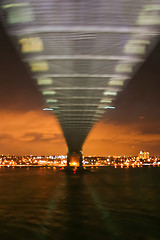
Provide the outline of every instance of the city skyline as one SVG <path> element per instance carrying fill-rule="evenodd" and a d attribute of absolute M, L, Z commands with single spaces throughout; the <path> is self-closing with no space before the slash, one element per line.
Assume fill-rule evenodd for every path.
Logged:
<path fill-rule="evenodd" d="M 67 148 L 63 135 L 56 118 L 47 112 L 42 111 L 44 104 L 42 96 L 38 91 L 33 80 L 31 78 L 27 69 L 21 61 L 16 51 L 1 27 L 1 44 L 0 49 L 1 53 L 0 62 L 1 87 L 0 92 L 0 115 L 1 119 L 0 134 L 0 152 L 6 154 L 43 154 L 47 155 L 52 154 L 66 154 Z M 119 94 L 115 103 L 116 110 L 107 110 L 101 121 L 94 126 L 85 142 L 83 149 L 84 155 L 93 155 L 97 154 L 102 155 L 134 155 L 142 149 L 151 152 L 152 155 L 160 155 L 160 150 L 159 146 L 160 142 L 160 128 L 159 123 L 160 119 L 159 104 L 160 106 L 159 95 L 159 90 L 160 86 L 159 77 L 160 73 L 159 66 L 159 62 L 160 56 L 159 52 L 160 46 L 157 46 L 146 62 L 136 74 L 133 79 L 129 81 L 125 89 Z"/>

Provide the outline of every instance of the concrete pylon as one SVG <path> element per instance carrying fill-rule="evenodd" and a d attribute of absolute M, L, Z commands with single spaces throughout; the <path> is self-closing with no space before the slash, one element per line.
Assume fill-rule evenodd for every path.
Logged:
<path fill-rule="evenodd" d="M 82 158 L 83 160 L 82 155 L 82 151 L 78 152 L 74 152 L 70 153 L 70 151 L 67 155 L 67 167 L 77 167 L 82 168 Z"/>

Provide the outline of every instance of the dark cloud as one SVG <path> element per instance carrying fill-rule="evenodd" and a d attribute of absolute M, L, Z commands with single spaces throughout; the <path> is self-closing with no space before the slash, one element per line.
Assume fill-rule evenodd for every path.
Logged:
<path fill-rule="evenodd" d="M 25 133 L 22 137 L 23 140 L 32 142 L 37 141 L 41 141 L 43 137 L 43 134 L 39 133 L 31 132 L 27 133 Z"/>
<path fill-rule="evenodd" d="M 54 141 L 55 142 L 64 141 L 62 134 L 55 134 L 57 133 L 53 134 L 46 134 L 34 132 L 28 132 L 21 136 L 21 139 L 28 142 L 28 141 L 31 142 L 37 142 L 41 141 L 48 142 Z"/>
<path fill-rule="evenodd" d="M 110 122 L 110 120 L 104 118 L 103 121 L 104 124 L 108 124 L 111 123 L 115 125 L 116 126 L 122 127 L 122 128 L 129 125 L 130 123 L 131 129 L 133 129 L 141 134 L 147 135 L 150 134 L 159 135 L 160 133 L 160 120 L 155 118 L 156 119 L 145 119 L 145 117 L 144 116 L 140 116 L 139 119 L 137 117 L 137 121 L 133 121 L 131 120 L 127 122 L 127 120 L 119 122 L 118 121 L 114 121 Z M 134 123 L 134 128 L 133 126 Z"/>
<path fill-rule="evenodd" d="M 142 134 L 149 134 L 160 135 L 160 123 L 159 122 L 157 123 L 158 122 L 154 123 L 154 121 L 152 124 L 150 123 L 144 126 L 143 124 L 140 129 L 140 127 L 139 126 L 141 133 Z"/>
<path fill-rule="evenodd" d="M 12 140 L 13 138 L 13 136 L 9 134 L 0 134 L 0 140 L 7 140 L 5 139 L 9 140 Z"/>
<path fill-rule="evenodd" d="M 64 136 L 63 138 L 62 134 L 57 134 L 55 133 L 52 140 L 60 141 L 64 140 Z"/>

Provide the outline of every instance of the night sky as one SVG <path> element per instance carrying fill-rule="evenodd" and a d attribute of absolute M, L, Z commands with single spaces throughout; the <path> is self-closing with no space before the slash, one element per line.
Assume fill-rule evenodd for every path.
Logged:
<path fill-rule="evenodd" d="M 31 79 L 30 74 L 20 58 L 11 42 L 0 25 L 0 117 L 0 154 L 43 154 L 47 155 L 52 154 L 66 154 L 67 148 L 62 132 L 56 119 L 52 114 L 42 111 L 44 105 L 44 101 L 33 80 Z M 130 80 L 124 90 L 118 96 L 114 104 L 117 108 L 114 110 L 108 110 L 101 121 L 94 126 L 85 143 L 83 150 L 85 155 L 137 155 L 140 150 L 149 151 L 151 155 L 160 155 L 160 44 L 157 45 L 146 61 L 141 67 L 132 80 Z"/>

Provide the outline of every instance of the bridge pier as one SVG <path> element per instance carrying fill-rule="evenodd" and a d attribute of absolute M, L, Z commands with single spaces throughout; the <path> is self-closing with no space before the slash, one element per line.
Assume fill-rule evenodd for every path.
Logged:
<path fill-rule="evenodd" d="M 67 167 L 75 167 L 82 168 L 82 153 L 81 151 L 79 152 L 72 152 L 67 154 Z"/>

